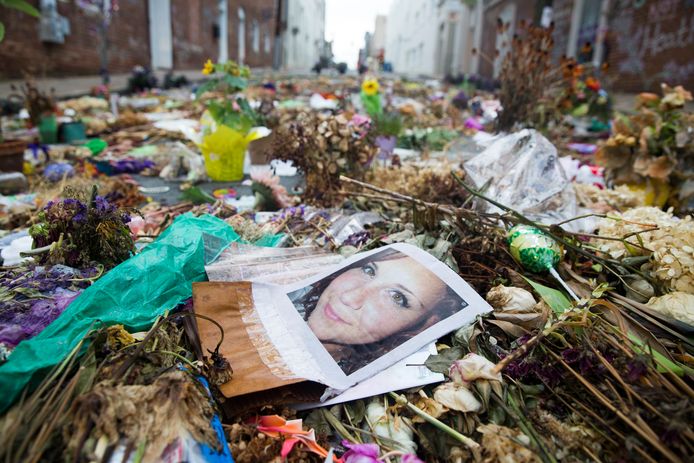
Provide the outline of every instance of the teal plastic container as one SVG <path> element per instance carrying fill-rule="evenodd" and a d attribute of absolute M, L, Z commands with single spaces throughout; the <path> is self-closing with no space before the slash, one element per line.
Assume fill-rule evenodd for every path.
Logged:
<path fill-rule="evenodd" d="M 67 144 L 86 141 L 86 132 L 84 124 L 81 122 L 70 122 L 61 124 L 60 129 L 60 138 L 62 142 Z"/>

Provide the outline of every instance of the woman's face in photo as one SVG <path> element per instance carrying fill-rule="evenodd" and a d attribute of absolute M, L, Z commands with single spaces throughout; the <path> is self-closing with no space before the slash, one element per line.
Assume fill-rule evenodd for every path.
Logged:
<path fill-rule="evenodd" d="M 446 286 L 435 274 L 427 270 L 410 257 L 366 263 L 359 267 L 350 269 L 334 279 L 323 292 L 318 301 L 316 307 L 307 320 L 309 326 L 321 341 L 343 344 L 366 344 L 383 340 L 420 322 L 430 316 L 437 303 L 446 293 Z"/>

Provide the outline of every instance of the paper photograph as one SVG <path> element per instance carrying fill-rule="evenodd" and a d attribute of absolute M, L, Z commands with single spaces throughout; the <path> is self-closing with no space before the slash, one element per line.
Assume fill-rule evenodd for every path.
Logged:
<path fill-rule="evenodd" d="M 387 248 L 355 261 L 309 285 L 287 293 L 289 298 L 312 332 L 339 366 L 345 375 L 349 375 L 378 359 L 437 323 L 448 318 L 467 307 L 468 303 L 433 271 L 412 257 L 394 248 Z"/>

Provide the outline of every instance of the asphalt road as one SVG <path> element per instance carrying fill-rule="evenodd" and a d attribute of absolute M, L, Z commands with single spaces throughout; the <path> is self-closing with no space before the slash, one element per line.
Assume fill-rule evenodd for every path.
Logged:
<path fill-rule="evenodd" d="M 163 205 L 174 205 L 181 202 L 181 182 L 174 182 L 165 180 L 158 177 L 153 177 L 138 175 L 131 176 L 145 189 L 164 187 L 169 187 L 168 191 L 158 192 L 143 192 L 144 195 L 149 197 Z M 233 188 L 237 193 L 237 198 L 244 195 L 252 195 L 251 187 L 246 185 L 242 185 L 242 182 L 204 182 L 196 185 L 204 191 L 210 194 L 215 190 L 223 188 Z M 282 186 L 283 184 L 291 194 L 295 187 L 303 188 L 303 177 L 299 175 L 288 177 L 280 177 Z"/>

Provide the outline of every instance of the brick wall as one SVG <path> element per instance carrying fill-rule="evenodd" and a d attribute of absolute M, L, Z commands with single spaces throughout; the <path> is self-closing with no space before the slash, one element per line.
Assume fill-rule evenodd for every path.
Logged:
<path fill-rule="evenodd" d="M 69 19 L 71 32 L 65 39 L 65 44 L 54 44 L 39 41 L 39 23 L 37 19 L 6 8 L 0 8 L 0 19 L 6 27 L 6 38 L 0 45 L 0 78 L 22 77 L 23 72 L 29 72 L 37 77 L 50 76 L 98 74 L 100 68 L 98 35 L 95 29 L 96 18 L 84 13 L 74 2 L 57 2 L 59 13 Z M 137 64 L 146 65 L 150 63 L 147 2 L 140 0 L 119 0 L 120 10 L 113 17 L 109 30 L 109 70 L 113 73 L 128 71 Z M 32 0 L 31 3 L 38 7 L 39 0 Z"/>
<path fill-rule="evenodd" d="M 274 47 L 274 33 L 276 21 L 276 13 L 275 0 L 230 0 L 228 17 L 229 23 L 229 57 L 238 61 L 239 46 L 238 33 L 239 27 L 238 8 L 243 8 L 245 15 L 245 64 L 251 67 L 270 67 L 272 63 L 272 51 Z M 253 21 L 258 23 L 258 47 L 256 52 L 253 46 Z M 266 52 L 265 41 L 266 34 L 269 41 L 269 48 Z"/>
<path fill-rule="evenodd" d="M 663 81 L 673 85 L 681 84 L 694 91 L 694 0 L 648 0 L 644 2 L 634 2 L 622 0 L 616 0 L 611 16 L 607 36 L 607 59 L 610 74 L 618 79 L 620 91 L 630 91 L 657 90 Z M 636 8 L 635 3 L 644 3 L 640 8 Z"/>
<path fill-rule="evenodd" d="M 37 77 L 99 74 L 100 69 L 99 50 L 99 40 L 95 27 L 97 19 L 85 13 L 72 1 L 58 1 L 58 14 L 68 18 L 71 30 L 64 44 L 45 43 L 39 40 L 39 20 L 5 8 L 0 8 L 0 20 L 6 25 L 6 38 L 0 45 L 0 79 L 21 78 L 26 71 Z M 200 69 L 206 59 L 217 60 L 219 51 L 219 39 L 214 37 L 215 26 L 218 19 L 217 0 L 171 0 L 171 10 L 174 70 Z M 109 29 L 109 70 L 112 74 L 129 72 L 135 65 L 151 65 L 148 1 L 144 0 L 119 0 L 120 10 L 114 14 Z M 276 15 L 275 0 L 228 0 L 228 49 L 230 59 L 238 59 L 238 8 L 242 7 L 245 12 L 245 63 L 252 67 L 271 67 Z M 253 32 L 254 20 L 258 26 L 258 48 L 254 49 Z M 37 7 L 40 0 L 30 0 Z M 266 35 L 269 45 L 266 50 Z"/>
<path fill-rule="evenodd" d="M 658 91 L 661 81 L 672 85 L 683 85 L 690 90 L 694 89 L 694 0 L 648 0 L 637 2 L 630 0 L 611 0 L 605 44 L 605 60 L 609 66 L 606 81 L 613 82 L 614 89 L 623 92 Z M 570 13 L 574 0 L 554 0 L 555 13 L 560 12 L 563 19 L 555 23 L 557 37 L 568 37 L 570 26 Z M 566 53 L 566 39 L 555 41 L 557 45 L 556 56 Z"/>
<path fill-rule="evenodd" d="M 219 39 L 214 36 L 215 26 L 218 20 L 218 13 L 217 0 L 172 0 L 171 7 L 173 45 L 173 64 L 175 69 L 191 69 L 202 68 L 203 63 L 208 59 L 216 61 L 219 51 Z"/>

